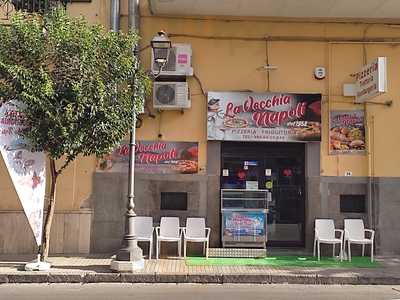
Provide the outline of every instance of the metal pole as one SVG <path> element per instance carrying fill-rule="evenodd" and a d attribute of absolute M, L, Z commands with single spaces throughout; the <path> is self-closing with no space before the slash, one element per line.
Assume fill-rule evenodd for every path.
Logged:
<path fill-rule="evenodd" d="M 136 118 L 135 107 L 132 112 L 133 116 L 133 122 L 130 129 L 129 150 L 129 161 L 127 207 L 125 225 L 125 234 L 123 240 L 124 247 L 117 252 L 116 259 L 111 262 L 111 269 L 121 272 L 130 272 L 144 268 L 143 254 L 142 249 L 138 247 L 135 234 L 134 221 L 136 214 L 134 211 L 135 204 L 134 203 L 134 174 L 135 152 Z M 136 13 L 138 10 L 137 1 L 134 1 L 136 5 L 132 5 L 131 0 L 129 2 L 129 21 L 130 29 L 136 29 L 136 25 L 138 22 Z M 133 54 L 136 58 L 134 69 L 135 75 L 139 68 L 138 61 L 138 57 L 137 48 L 133 49 Z M 132 101 L 135 101 L 135 93 L 134 93 Z"/>
<path fill-rule="evenodd" d="M 111 30 L 117 32 L 115 31 L 119 31 L 119 25 L 120 7 L 120 0 L 111 0 L 111 9 L 110 24 Z"/>
<path fill-rule="evenodd" d="M 133 29 L 137 31 L 139 31 L 139 24 L 140 26 L 139 17 L 139 0 L 128 0 L 128 23 L 129 29 Z"/>
<path fill-rule="evenodd" d="M 129 152 L 129 164 L 128 185 L 128 199 L 127 214 L 129 214 L 129 216 L 136 216 L 134 209 L 134 175 L 135 167 L 134 163 L 135 159 L 135 140 L 136 132 L 135 128 L 136 118 L 136 114 L 134 110 L 133 113 L 133 123 L 132 127 L 130 131 Z"/>

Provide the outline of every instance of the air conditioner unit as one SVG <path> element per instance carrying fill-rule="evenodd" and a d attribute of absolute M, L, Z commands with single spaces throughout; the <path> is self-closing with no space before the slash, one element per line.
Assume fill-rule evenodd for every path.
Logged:
<path fill-rule="evenodd" d="M 191 104 L 189 97 L 189 91 L 187 82 L 154 82 L 153 89 L 153 107 L 156 108 L 166 110 L 173 110 L 186 109 L 190 108 Z"/>
<path fill-rule="evenodd" d="M 152 73 L 156 74 L 168 76 L 193 76 L 193 69 L 191 66 L 192 49 L 190 44 L 173 44 L 170 50 L 169 57 L 166 65 L 162 69 L 160 73 L 159 67 L 154 61 L 154 56 L 152 52 Z"/>

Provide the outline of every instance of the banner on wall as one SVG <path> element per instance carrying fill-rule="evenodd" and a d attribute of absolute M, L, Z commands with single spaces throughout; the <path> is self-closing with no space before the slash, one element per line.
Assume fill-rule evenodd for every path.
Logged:
<path fill-rule="evenodd" d="M 362 110 L 357 110 L 353 111 L 330 111 L 330 130 L 329 134 L 330 142 L 330 154 L 338 154 L 355 153 L 361 154 L 365 153 L 365 136 L 364 113 Z"/>
<path fill-rule="evenodd" d="M 40 152 L 31 152 L 26 142 L 21 136 L 21 132 L 26 126 L 24 115 L 19 111 L 18 106 L 22 104 L 18 102 L 10 102 L 0 107 L 0 151 L 22 206 L 34 235 L 37 246 L 41 245 L 45 188 L 45 154 Z"/>
<path fill-rule="evenodd" d="M 208 99 L 207 122 L 207 130 L 208 140 L 253 141 L 321 141 L 321 94 L 264 93 L 240 92 L 208 92 Z"/>
<path fill-rule="evenodd" d="M 135 149 L 135 172 L 139 173 L 160 174 L 193 174 L 198 172 L 198 142 L 182 142 L 160 141 L 137 141 Z M 129 146 L 128 142 L 123 142 L 119 147 L 110 154 L 105 156 L 98 161 L 97 170 L 101 172 L 117 172 L 128 173 L 129 164 Z"/>

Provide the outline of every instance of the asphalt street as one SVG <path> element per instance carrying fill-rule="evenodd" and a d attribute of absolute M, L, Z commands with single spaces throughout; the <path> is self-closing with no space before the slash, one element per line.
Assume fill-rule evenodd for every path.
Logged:
<path fill-rule="evenodd" d="M 305 299 L 309 300 L 318 299 L 338 299 L 342 300 L 373 299 L 400 299 L 400 286 L 377 286 L 313 285 L 291 285 L 287 284 L 273 285 L 249 285 L 227 284 L 220 285 L 174 284 L 55 284 L 48 285 L 43 284 L 9 284 L 0 286 L 0 300 L 14 299 L 21 300 L 45 300 L 50 299 L 63 300 L 67 299 L 80 300 L 103 300 L 114 299 L 123 300 L 128 299 L 140 300 L 144 299 L 167 300 L 205 300 L 209 299 L 226 300 L 252 299 L 256 300 L 275 299 L 280 300 Z"/>

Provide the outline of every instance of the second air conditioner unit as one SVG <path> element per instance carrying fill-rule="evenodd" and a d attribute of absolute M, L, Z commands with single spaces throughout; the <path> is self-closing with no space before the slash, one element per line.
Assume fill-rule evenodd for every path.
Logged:
<path fill-rule="evenodd" d="M 187 82 L 154 82 L 153 89 L 153 107 L 157 109 L 166 110 L 175 110 L 186 109 L 190 108 L 191 104 L 189 97 L 189 91 Z"/>

